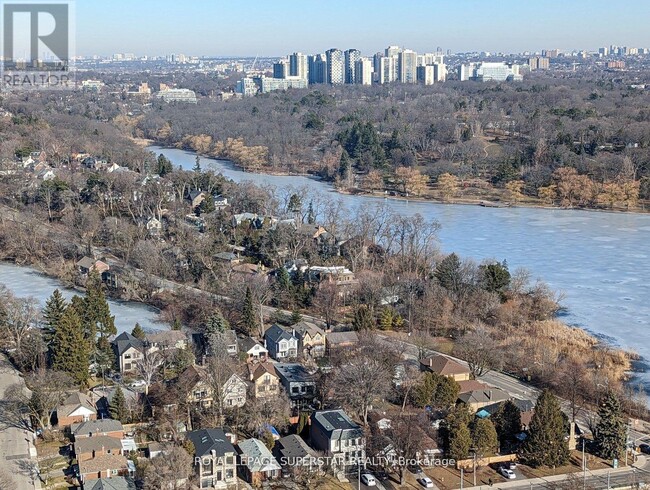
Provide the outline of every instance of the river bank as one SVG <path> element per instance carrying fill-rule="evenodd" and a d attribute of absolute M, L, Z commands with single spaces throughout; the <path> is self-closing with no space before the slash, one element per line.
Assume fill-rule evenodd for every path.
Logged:
<path fill-rule="evenodd" d="M 132 138 L 139 146 L 144 148 L 152 146 L 193 153 L 201 158 L 226 162 L 234 168 L 244 173 L 264 176 L 281 177 L 299 177 L 313 179 L 329 187 L 334 191 L 343 195 L 357 195 L 361 196 L 382 197 L 387 199 L 436 204 L 444 204 L 507 207 L 519 207 L 541 209 L 570 210 L 582 210 L 596 212 L 650 214 L 650 202 L 640 202 L 640 206 L 630 209 L 619 207 L 614 208 L 596 207 L 566 207 L 551 205 L 540 199 L 528 196 L 516 201 L 507 200 L 504 189 L 491 188 L 459 187 L 458 192 L 464 195 L 447 198 L 441 198 L 436 196 L 433 189 L 428 189 L 428 194 L 422 196 L 404 195 L 399 191 L 387 188 L 382 191 L 368 191 L 357 187 L 349 188 L 338 187 L 332 182 L 313 172 L 294 172 L 278 170 L 262 169 L 251 171 L 233 161 L 182 147 L 168 146 L 154 140 Z"/>

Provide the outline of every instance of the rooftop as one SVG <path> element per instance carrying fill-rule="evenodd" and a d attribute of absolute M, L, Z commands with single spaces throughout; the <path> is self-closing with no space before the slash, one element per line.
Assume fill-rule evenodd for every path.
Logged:
<path fill-rule="evenodd" d="M 195 452 L 195 456 L 199 457 L 210 455 L 213 450 L 217 457 L 223 457 L 229 453 L 235 453 L 235 449 L 222 428 L 213 428 L 211 429 L 202 429 L 190 432 L 187 435 L 188 439 L 194 444 Z"/>
<path fill-rule="evenodd" d="M 120 439 L 113 437 L 101 435 L 85 438 L 76 439 L 74 443 L 75 453 L 80 454 L 89 453 L 93 451 L 108 450 L 122 450 L 122 444 Z"/>
<path fill-rule="evenodd" d="M 242 459 L 242 464 L 248 468 L 251 473 L 272 471 L 282 469 L 270 451 L 260 440 L 253 438 L 242 441 L 238 445 Z"/>
<path fill-rule="evenodd" d="M 446 376 L 458 374 L 466 374 L 470 373 L 469 368 L 453 360 L 442 355 L 434 355 L 421 360 L 421 365 L 425 368 L 430 370 L 433 372 Z"/>
<path fill-rule="evenodd" d="M 74 436 L 89 436 L 95 434 L 123 431 L 123 426 L 120 421 L 112 419 L 101 419 L 97 420 L 93 420 L 71 425 L 71 431 Z"/>

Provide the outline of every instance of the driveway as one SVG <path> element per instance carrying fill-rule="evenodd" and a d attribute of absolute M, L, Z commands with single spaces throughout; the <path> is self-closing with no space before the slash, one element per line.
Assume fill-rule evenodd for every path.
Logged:
<path fill-rule="evenodd" d="M 36 487 L 33 482 L 33 478 L 37 473 L 37 467 L 36 458 L 31 459 L 30 450 L 35 456 L 35 450 L 31 440 L 31 433 L 21 426 L 17 417 L 6 416 L 6 411 L 2 410 L 0 420 L 0 468 L 4 469 L 13 480 L 13 490 L 32 490 L 41 486 L 39 481 Z M 5 390 L 10 386 L 16 383 L 21 383 L 24 387 L 24 382 L 17 370 L 13 367 L 4 354 L 0 354 L 0 404 L 4 403 Z"/>

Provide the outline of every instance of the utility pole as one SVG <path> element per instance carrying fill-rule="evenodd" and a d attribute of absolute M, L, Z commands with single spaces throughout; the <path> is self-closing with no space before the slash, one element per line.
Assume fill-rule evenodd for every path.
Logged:
<path fill-rule="evenodd" d="M 607 476 L 607 490 L 611 489 L 610 488 L 610 471 L 608 471 Z"/>
<path fill-rule="evenodd" d="M 473 464 L 473 486 L 476 487 L 476 478 L 477 460 L 477 454 L 475 449 L 474 453 Z"/>
<path fill-rule="evenodd" d="M 460 486 L 460 490 L 463 490 L 464 471 L 464 468 L 461 468 L 461 473 Z"/>
<path fill-rule="evenodd" d="M 586 490 L 586 472 L 587 468 L 585 456 L 585 440 L 583 436 L 582 453 L 583 474 L 583 490 Z"/>

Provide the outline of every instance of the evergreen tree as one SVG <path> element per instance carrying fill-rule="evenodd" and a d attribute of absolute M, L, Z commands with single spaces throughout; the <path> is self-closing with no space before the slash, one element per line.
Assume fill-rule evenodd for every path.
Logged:
<path fill-rule="evenodd" d="M 503 263 L 495 263 L 481 266 L 480 268 L 483 275 L 483 281 L 484 289 L 491 292 L 503 292 L 510 285 L 511 276 L 506 262 L 504 259 Z"/>
<path fill-rule="evenodd" d="M 418 407 L 432 406 L 436 408 L 447 408 L 453 405 L 457 399 L 460 391 L 460 387 L 456 381 L 436 373 L 426 373 L 423 377 L 421 382 L 412 389 L 411 398 L 414 405 Z"/>
<path fill-rule="evenodd" d="M 104 291 L 104 287 L 97 271 L 93 270 L 90 274 L 86 286 L 86 294 L 84 300 L 85 318 L 88 323 L 89 332 L 93 331 L 97 333 L 102 337 L 108 337 L 117 333 L 114 321 L 115 317 L 110 315 L 110 309 Z"/>
<path fill-rule="evenodd" d="M 305 429 L 306 428 L 308 428 L 309 413 L 307 412 L 301 411 L 299 416 L 297 432 L 296 433 L 300 436 Z"/>
<path fill-rule="evenodd" d="M 174 320 L 171 326 L 171 330 L 179 331 L 182 329 L 182 325 L 179 319 L 174 319 Z"/>
<path fill-rule="evenodd" d="M 126 423 L 128 418 L 128 412 L 126 404 L 126 400 L 123 392 L 120 386 L 118 386 L 115 391 L 111 400 L 109 404 L 109 414 L 112 419 L 118 420 L 121 422 Z"/>
<path fill-rule="evenodd" d="M 371 313 L 369 308 L 365 305 L 361 305 L 355 310 L 354 317 L 352 325 L 354 329 L 359 331 L 364 330 L 368 330 L 373 329 L 374 325 L 374 320 Z"/>
<path fill-rule="evenodd" d="M 446 257 L 436 265 L 434 275 L 442 287 L 452 292 L 459 292 L 462 281 L 461 270 L 461 265 L 459 257 L 454 252 Z"/>
<path fill-rule="evenodd" d="M 620 459 L 624 455 L 627 441 L 627 425 L 622 410 L 620 401 L 616 394 L 610 391 L 606 396 L 598 411 L 599 419 L 594 438 L 599 456 L 606 460 Z"/>
<path fill-rule="evenodd" d="M 293 311 L 292 311 L 290 319 L 290 325 L 294 325 L 302 321 L 302 317 L 303 318 L 299 311 L 295 310 Z"/>
<path fill-rule="evenodd" d="M 132 336 L 138 339 L 143 340 L 145 339 L 145 332 L 137 321 L 131 333 Z"/>
<path fill-rule="evenodd" d="M 465 423 L 461 423 L 450 427 L 449 434 L 449 445 L 448 450 L 450 457 L 456 460 L 460 460 L 468 458 L 470 449 L 472 442 L 471 434 L 467 424 Z"/>
<path fill-rule="evenodd" d="M 291 287 L 291 280 L 288 272 L 285 267 L 281 267 L 278 271 L 277 278 L 277 284 L 280 290 L 285 291 L 289 291 Z"/>
<path fill-rule="evenodd" d="M 297 213 L 301 212 L 303 203 L 302 204 L 302 200 L 299 195 L 294 193 L 290 197 L 287 211 L 293 213 Z"/>
<path fill-rule="evenodd" d="M 394 319 L 392 308 L 386 307 L 381 311 L 380 315 L 379 324 L 379 328 L 382 330 L 391 330 L 393 326 L 393 317 Z"/>
<path fill-rule="evenodd" d="M 482 457 L 486 455 L 492 454 L 497 452 L 499 446 L 497 433 L 493 422 L 488 418 L 476 418 L 472 426 L 472 440 L 473 446 L 476 450 L 478 456 Z"/>
<path fill-rule="evenodd" d="M 114 367 L 116 363 L 116 358 L 110 342 L 107 337 L 102 337 L 97 340 L 96 348 L 92 356 L 92 360 L 97 369 L 97 374 L 103 377 L 106 372 Z"/>
<path fill-rule="evenodd" d="M 197 173 L 201 173 L 200 156 L 197 154 L 195 158 L 195 166 L 193 167 L 193 171 Z"/>
<path fill-rule="evenodd" d="M 83 385 L 87 382 L 89 375 L 89 345 L 84 333 L 82 322 L 75 308 L 71 306 L 68 306 L 59 320 L 54 333 L 51 347 L 52 359 L 52 367 L 54 370 L 66 372 L 73 378 L 78 385 Z"/>
<path fill-rule="evenodd" d="M 241 324 L 242 330 L 249 335 L 255 331 L 257 327 L 257 316 L 255 311 L 255 307 L 250 287 L 247 286 L 245 294 L 244 302 L 243 306 Z"/>
<path fill-rule="evenodd" d="M 557 398 L 548 390 L 544 390 L 537 400 L 529 431 L 529 436 L 522 447 L 521 454 L 522 459 L 529 465 L 533 467 L 545 466 L 556 467 L 564 465 L 569 459 L 569 452 L 568 445 L 565 439 L 566 433 L 563 415 Z"/>
<path fill-rule="evenodd" d="M 157 165 L 156 172 L 162 177 L 169 173 L 173 172 L 173 167 L 171 161 L 167 158 L 161 153 L 157 159 Z"/>
<path fill-rule="evenodd" d="M 307 223 L 311 225 L 315 224 L 316 219 L 313 207 L 313 203 L 314 202 L 310 201 L 308 206 L 307 219 Z"/>
<path fill-rule="evenodd" d="M 55 331 L 58 323 L 65 311 L 67 304 L 63 296 L 59 290 L 55 289 L 51 296 L 46 301 L 43 311 L 44 324 L 43 331 L 43 339 L 48 347 L 52 342 Z"/>
<path fill-rule="evenodd" d="M 521 410 L 510 400 L 508 400 L 501 405 L 495 414 L 491 417 L 501 441 L 505 441 L 513 439 L 516 435 L 520 433 L 522 429 L 521 416 Z"/>
<path fill-rule="evenodd" d="M 347 152 L 343 151 L 340 160 L 338 172 L 339 178 L 343 181 L 348 181 L 351 171 L 351 165 L 349 157 Z"/>

